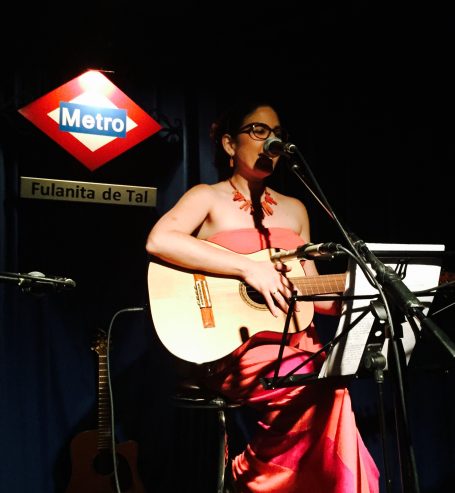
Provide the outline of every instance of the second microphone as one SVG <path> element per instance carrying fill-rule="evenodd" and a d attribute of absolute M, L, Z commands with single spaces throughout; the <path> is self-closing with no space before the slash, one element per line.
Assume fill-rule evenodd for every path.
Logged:
<path fill-rule="evenodd" d="M 329 242 L 323 243 L 316 244 L 310 243 L 300 246 L 293 250 L 285 250 L 272 255 L 270 259 L 274 262 L 284 262 L 295 259 L 303 259 L 307 260 L 316 259 L 333 259 L 336 254 L 338 255 L 343 252 L 337 243 Z"/>

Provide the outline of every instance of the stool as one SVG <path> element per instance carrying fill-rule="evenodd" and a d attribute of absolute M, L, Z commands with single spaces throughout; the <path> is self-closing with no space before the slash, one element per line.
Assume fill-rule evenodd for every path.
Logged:
<path fill-rule="evenodd" d="M 214 409 L 217 413 L 218 435 L 218 462 L 217 485 L 217 493 L 223 493 L 224 489 L 225 476 L 225 472 L 228 460 L 228 447 L 226 421 L 225 411 L 228 409 L 241 407 L 242 403 L 229 402 L 223 397 L 201 387 L 193 382 L 180 382 L 177 390 L 171 397 L 172 401 L 177 407 L 195 409 Z"/>

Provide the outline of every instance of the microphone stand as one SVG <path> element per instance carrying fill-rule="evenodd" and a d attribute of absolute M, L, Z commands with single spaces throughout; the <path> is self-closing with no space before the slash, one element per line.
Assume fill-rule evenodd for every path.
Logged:
<path fill-rule="evenodd" d="M 377 288 L 382 300 L 386 316 L 391 344 L 388 349 L 393 357 L 394 375 L 396 379 L 396 387 L 398 395 L 397 417 L 399 421 L 396 425 L 400 464 L 401 482 L 404 493 L 420 493 L 419 485 L 414 453 L 410 437 L 405 398 L 402 369 L 403 361 L 403 348 L 401 342 L 397 338 L 392 315 L 389 305 L 389 300 L 394 304 L 395 312 L 399 312 L 410 319 L 417 318 L 423 327 L 430 331 L 445 348 L 454 359 L 455 357 L 455 346 L 445 334 L 423 312 L 424 307 L 418 299 L 407 287 L 390 267 L 386 267 L 368 248 L 357 236 L 347 232 L 338 219 L 305 159 L 295 145 L 292 153 L 286 152 L 281 153 L 288 158 L 288 167 L 306 187 L 335 222 L 350 248 L 351 254 L 362 269 L 369 281 Z M 293 157 L 295 151 L 318 193 L 315 193 L 307 182 L 299 164 Z M 375 362 L 373 357 L 372 363 L 378 363 L 374 373 L 378 381 L 382 380 L 376 376 L 382 372 L 383 362 Z M 386 477 L 386 486 L 389 492 L 390 484 L 390 479 Z M 368 262 L 375 272 L 375 277 L 369 266 Z M 385 463 L 385 473 L 389 467 Z M 384 422 L 381 421 L 381 430 Z"/>

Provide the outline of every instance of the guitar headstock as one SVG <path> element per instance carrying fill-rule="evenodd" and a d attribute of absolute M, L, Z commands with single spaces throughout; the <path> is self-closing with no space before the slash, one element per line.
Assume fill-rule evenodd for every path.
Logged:
<path fill-rule="evenodd" d="M 99 356 L 103 356 L 107 355 L 108 350 L 107 337 L 105 330 L 101 329 L 99 329 L 94 342 L 90 349 L 94 350 Z"/>

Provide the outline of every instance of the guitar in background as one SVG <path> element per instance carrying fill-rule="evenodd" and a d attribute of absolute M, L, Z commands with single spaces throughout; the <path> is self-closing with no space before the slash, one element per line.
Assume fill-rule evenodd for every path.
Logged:
<path fill-rule="evenodd" d="M 75 436 L 71 443 L 71 455 L 72 471 L 70 481 L 65 493 L 118 493 L 115 477 L 112 444 L 111 409 L 109 394 L 107 356 L 107 340 L 104 334 L 100 333 L 95 344 L 92 348 L 98 355 L 98 429 L 81 432 Z M 133 440 L 115 444 L 118 481 L 121 493 L 146 493 L 137 472 L 137 444 Z"/>

